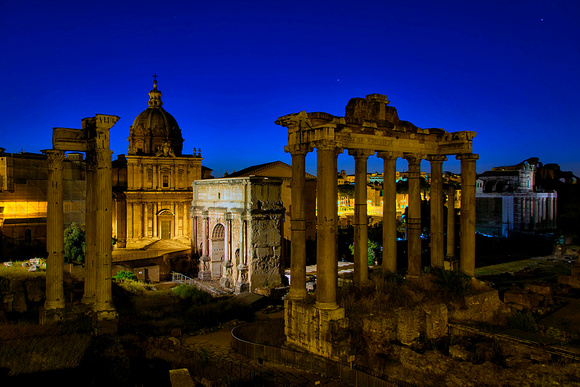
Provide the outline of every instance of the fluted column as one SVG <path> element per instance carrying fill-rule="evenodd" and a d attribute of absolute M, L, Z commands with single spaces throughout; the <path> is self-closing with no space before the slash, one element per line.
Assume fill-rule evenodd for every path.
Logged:
<path fill-rule="evenodd" d="M 421 272 L 421 203 L 420 188 L 421 156 L 416 154 L 405 154 L 404 157 L 408 162 L 408 166 L 409 172 L 408 176 L 409 190 L 409 200 L 407 220 L 408 256 L 408 275 L 413 276 L 419 276 Z"/>
<path fill-rule="evenodd" d="M 448 188 L 447 211 L 448 216 L 447 219 L 447 236 L 446 243 L 447 241 L 446 254 L 446 259 L 450 264 L 451 269 L 455 260 L 455 209 L 454 205 L 455 197 L 455 189 L 452 185 Z"/>
<path fill-rule="evenodd" d="M 475 198 L 476 166 L 476 160 L 480 157 L 476 154 L 462 154 L 455 157 L 461 161 L 461 207 L 460 230 L 460 270 L 464 273 L 473 277 L 475 269 Z"/>
<path fill-rule="evenodd" d="M 303 300 L 306 295 L 306 215 L 305 207 L 306 205 L 305 184 L 305 159 L 307 152 L 306 147 L 298 147 L 290 152 L 292 157 L 291 203 L 291 270 L 290 289 L 288 294 L 288 298 L 294 300 Z"/>
<path fill-rule="evenodd" d="M 336 238 L 337 198 L 335 194 L 337 182 L 337 178 L 334 172 L 336 168 L 336 147 L 333 141 L 321 141 L 316 145 L 317 151 L 317 264 L 317 277 L 316 306 L 321 309 L 337 309 L 336 295 L 338 271 Z"/>
<path fill-rule="evenodd" d="M 85 226 L 85 259 L 84 292 L 82 301 L 84 304 L 91 305 L 95 303 L 96 283 L 96 267 L 97 263 L 96 240 L 96 225 L 94 219 L 96 219 L 96 208 L 97 192 L 92 188 L 97 186 L 97 162 L 95 152 L 86 152 L 86 203 Z M 131 231 L 134 231 L 132 226 Z"/>
<path fill-rule="evenodd" d="M 65 304 L 63 285 L 64 253 L 63 207 L 63 191 L 62 184 L 64 152 L 59 150 L 46 150 L 43 152 L 47 155 L 48 167 L 47 214 L 47 249 L 48 253 L 46 277 L 46 294 L 45 309 L 49 310 L 64 308 Z"/>
<path fill-rule="evenodd" d="M 349 155 L 353 156 L 355 160 L 355 198 L 354 221 L 354 283 L 360 285 L 365 284 L 368 280 L 368 224 L 367 201 L 367 159 L 373 152 L 365 150 L 349 150 Z"/>
<path fill-rule="evenodd" d="M 443 267 L 444 263 L 444 243 L 443 220 L 443 190 L 442 163 L 448 159 L 444 156 L 430 156 L 426 159 L 430 162 L 431 168 L 431 179 L 430 202 L 430 233 L 431 267 Z"/>
<path fill-rule="evenodd" d="M 94 309 L 97 311 L 109 311 L 114 310 L 112 298 L 112 247 L 111 243 L 112 229 L 112 175 L 111 171 L 112 151 L 108 149 L 96 149 L 97 167 L 96 177 L 97 181 L 97 186 L 90 189 L 96 189 L 97 194 L 96 203 L 96 253 L 97 257 L 96 274 L 96 292 L 95 305 Z"/>
<path fill-rule="evenodd" d="M 387 271 L 396 272 L 397 266 L 396 229 L 396 161 L 398 156 L 391 152 L 381 152 L 376 155 L 383 159 L 383 240 L 382 266 L 383 272 Z"/>

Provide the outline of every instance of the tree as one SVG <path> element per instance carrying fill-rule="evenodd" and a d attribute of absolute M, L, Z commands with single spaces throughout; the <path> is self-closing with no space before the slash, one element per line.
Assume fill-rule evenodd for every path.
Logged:
<path fill-rule="evenodd" d="M 373 240 L 368 239 L 367 254 L 367 261 L 368 265 L 375 265 L 376 253 L 379 248 L 379 245 L 375 242 L 371 241 Z M 354 256 L 354 243 L 349 246 L 350 251 Z"/>
<path fill-rule="evenodd" d="M 73 222 L 64 232 L 64 255 L 65 261 L 70 263 L 73 262 L 81 263 L 84 262 L 85 252 L 85 233 L 84 226 L 79 225 Z"/>

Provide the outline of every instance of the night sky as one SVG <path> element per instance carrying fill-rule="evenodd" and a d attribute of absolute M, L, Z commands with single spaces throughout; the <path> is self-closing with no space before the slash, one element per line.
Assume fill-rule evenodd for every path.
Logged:
<path fill-rule="evenodd" d="M 157 74 L 165 109 L 175 117 L 183 131 L 185 154 L 201 147 L 204 165 L 213 169 L 215 177 L 256 164 L 279 160 L 290 163 L 290 157 L 283 149 L 287 142 L 287 131 L 273 122 L 280 116 L 301 111 L 322 111 L 343 117 L 348 99 L 374 93 L 386 94 L 401 118 L 423 128 L 438 127 L 448 131 L 475 130 L 474 152 L 479 154 L 478 173 L 500 165 L 512 165 L 534 156 L 580 175 L 580 0 L 479 1 L 195 1 L 4 1 L 0 18 L 1 79 L 3 87 L 0 108 L 0 145 L 8 152 L 37 152 L 51 147 L 52 127 L 80 128 L 81 119 L 100 113 L 122 117 L 111 131 L 114 156 L 127 153 L 129 128 L 136 116 L 147 107 L 148 92 L 153 86 L 153 74 Z M 339 157 L 339 168 L 352 174 L 355 161 L 345 153 Z M 382 171 L 382 161 L 374 156 L 369 158 L 368 172 Z M 444 170 L 459 171 L 459 162 L 453 158 L 444 164 Z M 308 172 L 315 173 L 315 155 L 307 157 Z M 399 159 L 398 170 L 407 170 L 407 162 Z M 429 171 L 429 162 L 423 161 L 422 170 Z"/>

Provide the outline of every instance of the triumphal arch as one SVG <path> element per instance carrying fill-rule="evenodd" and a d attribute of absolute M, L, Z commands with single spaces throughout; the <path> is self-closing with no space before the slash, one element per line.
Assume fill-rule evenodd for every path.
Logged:
<path fill-rule="evenodd" d="M 62 165 L 66 151 L 86 152 L 86 178 L 85 267 L 83 304 L 92 309 L 93 326 L 97 334 L 110 333 L 116 329 L 117 315 L 112 298 L 112 275 L 111 266 L 112 244 L 112 152 L 110 148 L 110 128 L 119 120 L 118 116 L 98 114 L 94 117 L 81 119 L 81 129 L 53 128 L 52 149 L 42 151 L 47 155 L 48 163 L 47 216 L 47 246 L 46 301 L 41 314 L 41 322 L 48 323 L 63 320 L 78 312 L 69 310 L 65 306 L 63 283 L 64 252 Z"/>
<path fill-rule="evenodd" d="M 407 225 L 408 249 L 408 276 L 419 276 L 421 272 L 421 226 L 420 163 L 424 158 L 431 163 L 431 265 L 443 267 L 445 263 L 443 229 L 443 197 L 442 164 L 451 154 L 461 161 L 461 201 L 459 269 L 473 277 L 475 266 L 475 188 L 477 155 L 472 153 L 472 140 L 477 133 L 471 131 L 449 132 L 437 128 L 422 129 L 406 121 L 399 120 L 396 109 L 390 105 L 385 95 L 372 94 L 362 98 L 353 98 L 346 105 L 344 118 L 321 112 L 301 112 L 279 117 L 275 123 L 288 128 L 288 145 L 284 148 L 292 157 L 291 218 L 291 278 L 290 290 L 286 300 L 285 317 L 287 342 L 328 358 L 344 359 L 345 353 L 333 340 L 333 329 L 345 323 L 345 312 L 337 303 L 337 230 L 338 226 L 337 203 L 337 157 L 346 149 L 355 162 L 354 282 L 360 285 L 368 281 L 367 250 L 367 205 L 366 190 L 368 157 L 375 155 L 383 160 L 384 171 L 383 230 L 383 270 L 396 271 L 396 221 L 395 202 L 396 188 L 395 171 L 397 157 L 408 161 L 409 203 Z M 316 301 L 314 306 L 306 305 L 305 234 L 305 156 L 316 148 L 317 172 L 317 278 Z"/>

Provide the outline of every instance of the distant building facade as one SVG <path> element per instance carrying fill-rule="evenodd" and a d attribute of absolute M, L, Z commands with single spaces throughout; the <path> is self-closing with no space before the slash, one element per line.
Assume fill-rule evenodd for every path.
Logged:
<path fill-rule="evenodd" d="M 282 179 L 251 176 L 247 177 L 199 180 L 192 182 L 193 192 L 191 226 L 192 234 L 191 245 L 200 258 L 200 265 L 198 277 L 202 280 L 210 280 L 219 281 L 220 285 L 233 290 L 237 293 L 262 287 L 273 287 L 282 285 L 283 226 L 285 210 L 281 198 Z"/>
<path fill-rule="evenodd" d="M 527 160 L 513 166 L 497 167 L 478 175 L 476 182 L 476 231 L 488 235 L 507 237 L 510 232 L 533 232 L 545 230 L 551 230 L 556 228 L 557 205 L 557 192 L 553 190 L 546 190 L 536 186 L 536 166 Z"/>
<path fill-rule="evenodd" d="M 117 240 L 117 247 L 140 247 L 159 239 L 176 239 L 189 243 L 190 235 L 191 181 L 211 177 L 211 170 L 202 166 L 201 150 L 194 149 L 192 154 L 182 154 L 183 140 L 181 131 L 174 117 L 163 108 L 161 99 L 162 93 L 157 88 L 157 80 L 149 94 L 148 107 L 136 117 L 130 129 L 128 154 L 119 156 L 113 163 L 113 179 L 114 201 L 113 230 L 114 236 Z"/>
<path fill-rule="evenodd" d="M 136 117 L 130 129 L 128 155 L 120 155 L 112 163 L 113 185 L 113 237 L 117 239 L 116 248 L 140 247 L 159 239 L 175 239 L 190 243 L 191 181 L 211 177 L 211 169 L 202 166 L 201 149 L 193 149 L 193 154 L 183 154 L 183 137 L 175 118 L 162 108 L 161 94 L 155 80 L 153 89 L 149 93 L 149 106 Z M 48 172 L 46 155 L 38 153 L 5 153 L 5 149 L 0 148 L 0 234 L 2 247 L 0 259 L 19 259 L 31 255 L 42 255 L 46 253 L 46 223 Z M 84 224 L 86 209 L 86 164 L 82 153 L 67 153 L 63 166 L 63 199 L 65 228 L 72 223 Z"/>
<path fill-rule="evenodd" d="M 0 148 L 0 235 L 1 241 L 0 260 L 22 259 L 46 254 L 46 229 L 48 176 L 47 161 L 47 156 L 39 153 L 5 153 L 5 148 Z M 63 217 L 65 228 L 72 223 L 85 224 L 85 162 L 81 153 L 69 153 L 63 163 Z"/>

